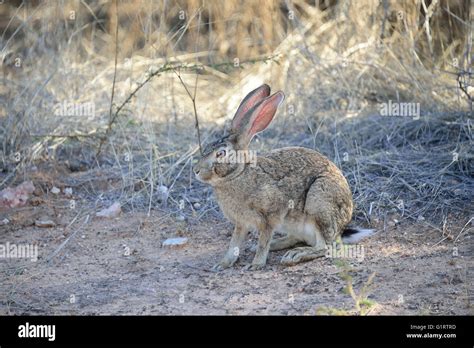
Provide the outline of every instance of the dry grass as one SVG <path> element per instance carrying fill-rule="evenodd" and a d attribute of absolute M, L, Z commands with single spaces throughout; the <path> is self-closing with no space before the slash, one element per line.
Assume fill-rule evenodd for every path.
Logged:
<path fill-rule="evenodd" d="M 473 211 L 472 100 L 459 88 L 458 75 L 465 90 L 472 85 L 472 9 L 467 1 L 423 1 L 419 2 L 377 1 L 247 1 L 203 2 L 190 0 L 173 2 L 91 2 L 78 1 L 44 2 L 37 5 L 13 2 L 0 5 L 0 16 L 3 83 L 0 92 L 1 187 L 32 176 L 35 168 L 44 171 L 48 163 L 68 169 L 73 174 L 64 178 L 64 184 L 75 187 L 85 200 L 101 206 L 118 199 L 129 209 L 145 210 L 162 209 L 170 214 L 199 221 L 208 214 L 220 214 L 209 189 L 193 181 L 191 166 L 198 152 L 192 100 L 183 85 L 196 92 L 195 101 L 204 141 L 219 134 L 243 95 L 264 81 L 287 94 L 286 103 L 272 127 L 253 144 L 259 151 L 285 145 L 301 145 L 318 149 L 341 167 L 351 184 L 357 205 L 356 218 L 368 224 L 378 220 L 389 223 L 395 219 L 424 219 L 428 224 L 468 216 Z M 420 103 L 421 118 L 379 116 L 379 104 L 390 101 Z M 92 103 L 95 108 L 93 115 L 78 117 L 54 115 L 55 106 L 63 102 Z M 105 186 L 90 185 L 99 177 L 105 182 Z M 103 143 L 99 157 L 97 149 Z"/>

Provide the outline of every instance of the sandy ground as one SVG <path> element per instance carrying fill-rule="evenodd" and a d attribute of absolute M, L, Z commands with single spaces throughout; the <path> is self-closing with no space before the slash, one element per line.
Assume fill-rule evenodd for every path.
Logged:
<path fill-rule="evenodd" d="M 0 259 L 0 314 L 21 314 L 136 315 L 163 314 L 167 315 L 236 314 L 312 315 L 323 307 L 353 311 L 354 302 L 344 289 L 346 284 L 339 274 L 341 268 L 330 258 L 323 258 L 292 267 L 283 267 L 278 262 L 285 251 L 271 252 L 266 269 L 259 271 L 244 271 L 244 266 L 252 261 L 253 254 L 249 249 L 256 240 L 251 234 L 242 256 L 234 268 L 217 273 L 209 270 L 224 254 L 233 227 L 225 221 L 204 220 L 197 224 L 176 221 L 172 216 L 153 210 L 148 218 L 144 213 L 126 212 L 114 219 L 100 219 L 91 214 L 87 221 L 84 212 L 68 227 L 75 215 L 46 200 L 37 206 L 28 206 L 0 214 L 1 220 L 7 215 L 11 223 L 0 227 L 0 243 L 22 244 L 29 243 L 38 245 L 39 258 L 37 262 L 21 259 Z M 401 225 L 379 228 L 377 234 L 361 242 L 364 247 L 364 258 L 362 262 L 352 260 L 354 289 L 358 291 L 372 272 L 377 272 L 368 297 L 377 303 L 369 311 L 369 315 L 426 314 L 437 315 L 442 314 L 457 315 L 472 314 L 472 300 L 473 248 L 469 228 L 465 228 L 454 245 L 454 240 L 462 230 L 463 224 L 451 230 L 452 237 L 446 238 L 437 230 L 421 223 L 409 226 Z M 54 214 L 58 225 L 52 228 L 39 228 L 31 225 L 31 218 L 45 213 Z M 189 239 L 188 244 L 178 249 L 163 249 L 161 244 L 168 237 L 183 236 Z"/>

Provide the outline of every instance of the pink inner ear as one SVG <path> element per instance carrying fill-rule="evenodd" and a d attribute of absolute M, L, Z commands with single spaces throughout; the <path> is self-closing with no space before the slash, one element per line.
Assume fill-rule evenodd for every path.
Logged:
<path fill-rule="evenodd" d="M 254 106 L 270 94 L 270 89 L 268 85 L 263 85 L 251 92 L 247 96 L 242 102 L 237 111 L 232 123 L 233 128 L 236 129 L 240 127 L 244 118 L 245 114 Z"/>
<path fill-rule="evenodd" d="M 271 122 L 275 114 L 278 107 L 284 98 L 284 94 L 281 92 L 277 92 L 272 96 L 263 101 L 261 105 L 256 110 L 257 114 L 251 128 L 249 132 L 251 136 L 255 135 L 256 133 L 260 132 L 266 128 Z"/>
<path fill-rule="evenodd" d="M 262 100 L 266 97 L 268 96 L 267 92 L 263 89 L 259 91 L 254 95 L 248 99 L 244 105 L 242 105 L 242 109 L 238 111 L 241 112 L 244 114 L 254 106 L 258 101 Z"/>

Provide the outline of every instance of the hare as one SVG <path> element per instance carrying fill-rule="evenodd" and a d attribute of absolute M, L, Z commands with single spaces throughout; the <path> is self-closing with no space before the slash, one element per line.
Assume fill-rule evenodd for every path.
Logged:
<path fill-rule="evenodd" d="M 242 243 L 250 230 L 257 230 L 259 234 L 255 257 L 247 269 L 256 270 L 265 266 L 269 251 L 292 248 L 284 254 L 281 260 L 282 265 L 292 265 L 324 256 L 326 252 L 326 246 L 336 240 L 343 234 L 345 226 L 351 221 L 353 206 L 351 190 L 341 171 L 328 159 L 314 150 L 301 147 L 287 147 L 274 150 L 262 156 L 257 156 L 252 160 L 252 153 L 248 150 L 249 144 L 254 136 L 268 127 L 285 96 L 281 90 L 270 96 L 270 87 L 265 84 L 251 92 L 243 99 L 232 121 L 230 133 L 205 147 L 202 156 L 192 169 L 198 180 L 212 186 L 219 205 L 224 214 L 235 226 L 228 250 L 222 260 L 212 268 L 217 271 L 230 267 L 237 261 Z M 351 234 L 352 240 L 357 240 L 356 235 L 366 235 L 371 231 L 360 229 L 346 229 L 345 236 Z M 283 232 L 286 236 L 272 240 L 274 231 Z M 294 247 L 302 244 L 306 246 Z"/>

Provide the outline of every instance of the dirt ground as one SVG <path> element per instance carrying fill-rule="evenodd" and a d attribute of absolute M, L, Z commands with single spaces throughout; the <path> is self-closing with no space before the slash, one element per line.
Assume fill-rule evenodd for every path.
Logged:
<path fill-rule="evenodd" d="M 291 267 L 283 267 L 278 263 L 284 252 L 271 252 L 266 269 L 259 271 L 245 271 L 243 266 L 251 262 L 253 254 L 249 249 L 256 240 L 251 234 L 242 256 L 234 268 L 217 273 L 209 270 L 224 254 L 233 227 L 228 222 L 208 219 L 195 224 L 177 220 L 171 215 L 153 209 L 150 215 L 130 211 L 112 219 L 99 219 L 92 213 L 74 214 L 55 202 L 46 199 L 36 206 L 27 206 L 2 214 L 1 218 L 8 216 L 10 223 L 0 227 L 0 241 L 4 242 L 39 244 L 39 258 L 37 262 L 20 259 L 0 259 L 0 314 L 103 315 L 201 315 L 251 315 L 255 314 L 276 315 L 314 315 L 322 307 L 352 311 L 355 303 L 344 289 L 346 284 L 339 274 L 341 270 L 331 258 L 324 258 Z M 372 272 L 376 273 L 368 298 L 377 303 L 369 311 L 369 315 L 427 314 L 434 315 L 453 315 L 472 314 L 472 242 L 468 227 L 463 230 L 463 225 L 453 227 L 447 236 L 423 222 L 415 225 L 389 225 L 377 227 L 377 234 L 361 242 L 365 252 L 363 261 L 350 261 L 354 269 L 353 284 L 357 293 Z M 45 213 L 56 214 L 57 225 L 52 228 L 39 228 L 31 225 L 31 218 Z M 184 236 L 188 238 L 188 244 L 178 249 L 163 248 L 161 244 L 167 237 Z"/>

